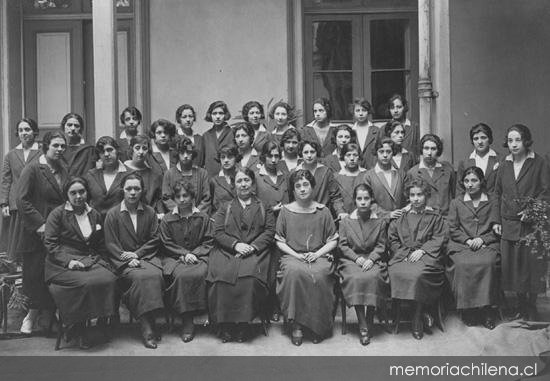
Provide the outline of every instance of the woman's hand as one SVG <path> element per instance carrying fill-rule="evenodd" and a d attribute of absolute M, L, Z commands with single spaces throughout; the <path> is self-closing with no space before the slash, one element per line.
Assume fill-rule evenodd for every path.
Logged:
<path fill-rule="evenodd" d="M 396 209 L 390 213 L 390 219 L 396 219 L 400 217 L 401 217 L 404 212 L 403 209 Z"/>
<path fill-rule="evenodd" d="M 10 216 L 10 212 L 9 205 L 6 205 L 2 206 L 2 213 L 3 217 L 8 217 Z"/>
<path fill-rule="evenodd" d="M 501 236 L 502 234 L 502 225 L 500 224 L 494 224 L 492 228 L 493 232 L 498 235 Z"/>
<path fill-rule="evenodd" d="M 341 221 L 346 217 L 350 215 L 347 213 L 340 213 L 339 215 L 338 213 L 337 220 L 337 221 Z"/>
<path fill-rule="evenodd" d="M 250 245 L 245 243 L 240 242 L 235 245 L 235 251 L 238 253 L 234 256 L 237 257 L 245 257 L 253 253 L 255 249 L 254 248 L 254 247 Z"/>
<path fill-rule="evenodd" d="M 85 268 L 84 264 L 79 261 L 75 260 L 70 260 L 69 265 L 68 263 L 68 268 L 71 270 L 78 270 L 83 269 Z"/>
<path fill-rule="evenodd" d="M 303 254 L 305 262 L 310 263 L 314 262 L 321 256 L 315 252 L 308 252 Z"/>
<path fill-rule="evenodd" d="M 273 206 L 272 209 L 273 212 L 278 212 L 283 206 L 283 205 L 280 201 L 279 203 Z"/>
<path fill-rule="evenodd" d="M 408 258 L 409 262 L 413 262 L 412 263 L 416 262 L 421 259 L 421 258 L 425 253 L 423 250 L 419 249 L 417 249 L 410 254 Z"/>
<path fill-rule="evenodd" d="M 466 243 L 470 248 L 471 249 L 475 251 L 479 250 L 483 245 L 484 244 L 483 240 L 479 237 L 475 237 L 477 238 L 470 239 L 466 241 Z"/>
<path fill-rule="evenodd" d="M 198 259 L 194 254 L 190 253 L 187 253 L 184 258 L 184 262 L 187 264 L 194 264 L 198 263 Z"/>
<path fill-rule="evenodd" d="M 121 255 L 121 260 L 127 261 L 133 259 L 138 259 L 138 255 L 136 253 L 127 251 L 123 251 L 123 252 Z"/>
<path fill-rule="evenodd" d="M 129 263 L 128 261 L 128 267 L 133 268 L 139 267 L 140 265 L 140 261 L 137 259 L 131 259 Z"/>
<path fill-rule="evenodd" d="M 45 232 L 45 224 L 41 225 L 36 231 L 36 233 L 41 234 Z"/>
<path fill-rule="evenodd" d="M 362 266 L 362 270 L 364 271 L 368 271 L 369 270 L 373 267 L 374 263 L 371 259 L 366 259 L 363 264 Z"/>

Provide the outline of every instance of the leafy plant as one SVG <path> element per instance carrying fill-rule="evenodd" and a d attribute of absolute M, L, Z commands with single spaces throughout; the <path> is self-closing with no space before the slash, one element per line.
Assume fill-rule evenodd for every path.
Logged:
<path fill-rule="evenodd" d="M 535 198 L 528 197 L 526 198 L 515 200 L 524 206 L 521 213 L 523 222 L 529 225 L 532 229 L 532 231 L 520 239 L 520 242 L 532 248 L 532 252 L 536 252 L 543 259 L 548 260 L 550 251 L 550 224 L 549 220 L 550 208 L 550 203 L 544 200 Z"/>

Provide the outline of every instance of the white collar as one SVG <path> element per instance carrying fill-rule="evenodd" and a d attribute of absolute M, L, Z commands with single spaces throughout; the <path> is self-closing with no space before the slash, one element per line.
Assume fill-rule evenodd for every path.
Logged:
<path fill-rule="evenodd" d="M 121 213 L 123 211 L 129 212 L 129 211 L 124 200 L 121 203 L 120 209 Z M 144 210 L 143 206 L 141 202 L 141 201 L 138 203 L 137 210 Z"/>
<path fill-rule="evenodd" d="M 257 130 L 254 131 L 256 132 L 267 132 L 267 130 L 263 123 L 260 123 L 260 124 Z"/>
<path fill-rule="evenodd" d="M 32 146 L 29 148 L 32 150 L 38 150 L 39 148 L 39 146 L 37 142 L 34 142 Z M 22 143 L 21 143 L 14 148 L 18 149 L 23 149 Z"/>
<path fill-rule="evenodd" d="M 49 165 L 44 154 L 42 154 L 41 156 L 40 154 L 39 161 L 38 159 L 39 163 L 40 164 Z"/>
<path fill-rule="evenodd" d="M 338 173 L 340 175 L 350 176 L 354 177 L 358 175 L 360 173 L 366 171 L 366 169 L 361 167 L 359 167 L 357 175 L 348 171 L 344 166 Z"/>
<path fill-rule="evenodd" d="M 254 148 L 252 148 L 250 152 L 250 156 L 258 156 L 258 153 L 256 149 Z"/>
<path fill-rule="evenodd" d="M 495 157 L 497 156 L 496 152 L 492 149 L 490 149 L 486 155 L 488 157 L 492 156 Z M 470 154 L 469 159 L 474 159 L 474 161 L 476 157 L 481 157 L 478 155 L 477 154 L 475 150 Z"/>
<path fill-rule="evenodd" d="M 463 202 L 472 201 L 470 194 L 466 192 L 464 195 Z M 480 201 L 488 201 L 488 197 L 486 193 L 482 192 L 480 197 Z"/>
<path fill-rule="evenodd" d="M 247 205 L 248 206 L 252 204 L 252 198 L 250 198 L 246 201 L 241 200 L 239 197 L 237 197 L 238 201 L 244 210 L 245 209 Z"/>
<path fill-rule="evenodd" d="M 418 163 L 419 169 L 429 169 L 425 164 L 423 160 L 420 160 L 419 165 Z M 439 168 L 443 166 L 438 160 L 434 168 Z"/>
<path fill-rule="evenodd" d="M 258 164 L 257 166 L 258 170 L 258 174 L 264 176 L 269 175 L 266 170 L 265 167 L 265 165 L 262 165 Z M 282 176 L 283 174 L 281 170 L 277 169 L 276 176 Z"/>
<path fill-rule="evenodd" d="M 374 170 L 376 174 L 382 173 L 386 172 L 379 166 L 379 163 L 377 162 L 374 167 Z M 392 165 L 390 168 L 390 173 L 391 171 L 393 175 L 394 172 L 397 172 L 397 168 L 396 170 Z"/>
<path fill-rule="evenodd" d="M 73 205 L 69 203 L 71 202 L 66 201 L 64 207 L 65 210 L 68 211 L 74 211 Z M 85 203 L 85 208 L 84 213 L 86 214 L 90 213 L 92 209 L 88 204 L 89 203 Z"/>
<path fill-rule="evenodd" d="M 409 151 L 403 147 L 401 149 L 401 153 L 404 154 L 404 153 L 408 153 Z"/>
<path fill-rule="evenodd" d="M 132 160 L 128 160 L 124 162 L 124 166 L 125 165 L 132 169 L 137 171 L 142 170 L 144 169 L 142 168 L 138 168 L 132 165 Z M 147 161 L 146 159 L 144 162 L 144 164 L 146 169 L 151 169 L 151 167 Z"/>
<path fill-rule="evenodd" d="M 531 150 L 529 150 L 529 152 L 527 154 L 526 159 L 534 159 L 535 157 L 535 152 Z M 510 154 L 506 156 L 505 160 L 508 161 L 512 161 L 513 163 L 513 156 L 514 155 Z"/>
<path fill-rule="evenodd" d="M 414 212 L 413 208 L 412 210 L 412 206 L 409 202 L 403 209 L 405 212 L 409 212 L 413 211 Z M 426 205 L 425 208 L 425 210 L 430 211 L 434 211 L 434 209 L 430 206 Z"/>
<path fill-rule="evenodd" d="M 351 219 L 357 220 L 359 218 L 358 215 L 358 211 L 356 208 L 349 216 L 350 220 Z M 378 217 L 377 212 L 371 209 L 370 219 L 377 219 Z"/>
<path fill-rule="evenodd" d="M 355 130 L 359 129 L 358 124 L 356 121 L 352 127 L 353 130 Z M 367 128 L 369 128 L 375 125 L 369 120 L 367 124 Z M 364 128 L 366 127 L 361 127 Z"/>
<path fill-rule="evenodd" d="M 405 126 L 411 126 L 412 124 L 411 122 L 407 117 L 404 122 L 402 124 Z"/>
<path fill-rule="evenodd" d="M 222 168 L 218 174 L 218 177 L 225 177 L 225 175 L 223 171 L 223 170 Z"/>
<path fill-rule="evenodd" d="M 177 206 L 172 210 L 172 214 L 175 215 L 179 215 L 179 208 Z M 192 210 L 192 215 L 199 213 L 200 213 L 200 211 L 197 207 L 193 207 Z"/>

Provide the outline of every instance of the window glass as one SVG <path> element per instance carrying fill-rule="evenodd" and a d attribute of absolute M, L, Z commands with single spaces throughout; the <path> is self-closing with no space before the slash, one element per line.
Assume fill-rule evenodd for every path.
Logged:
<path fill-rule="evenodd" d="M 352 70 L 352 44 L 351 21 L 324 21 L 322 22 L 314 22 L 312 26 L 313 28 L 313 71 L 324 70 Z"/>
<path fill-rule="evenodd" d="M 405 81 L 405 75 L 404 71 L 390 71 L 386 72 L 374 72 L 371 74 L 372 84 L 372 101 L 374 114 L 373 119 L 385 119 L 390 118 L 387 102 L 392 95 L 396 93 L 401 94 L 406 94 Z"/>
<path fill-rule="evenodd" d="M 407 20 L 391 19 L 386 20 L 374 20 L 370 22 L 371 59 L 371 65 L 373 69 L 389 69 L 398 68 L 400 69 L 405 67 L 405 33 L 407 25 Z"/>
<path fill-rule="evenodd" d="M 353 92 L 352 83 L 352 73 L 329 73 L 323 72 L 314 74 L 313 81 L 313 96 L 311 101 L 320 97 L 325 97 L 330 99 L 333 110 L 332 120 L 348 120 L 352 119 L 352 115 L 348 112 L 348 105 L 352 103 Z"/>

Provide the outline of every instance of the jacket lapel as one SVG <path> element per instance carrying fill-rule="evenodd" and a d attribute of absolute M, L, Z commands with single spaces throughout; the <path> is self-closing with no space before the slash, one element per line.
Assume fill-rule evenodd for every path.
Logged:
<path fill-rule="evenodd" d="M 516 183 L 519 183 L 521 180 L 526 174 L 530 169 L 534 163 L 535 160 L 534 159 L 530 159 L 528 158 L 524 163 L 516 180 Z"/>
<path fill-rule="evenodd" d="M 25 164 L 24 154 L 22 149 L 15 149 L 15 152 L 16 156 L 20 161 L 23 167 Z M 31 151 L 29 155 L 29 161 L 31 157 L 31 155 L 33 151 Z"/>
<path fill-rule="evenodd" d="M 62 191 L 59 185 L 51 171 L 47 165 L 40 165 L 40 169 L 42 174 L 45 178 L 58 193 L 62 198 Z M 63 175 L 62 174 L 61 183 L 63 183 L 66 179 L 66 175 L 64 179 Z"/>

